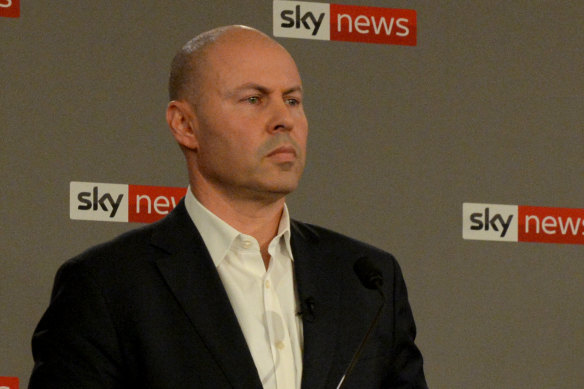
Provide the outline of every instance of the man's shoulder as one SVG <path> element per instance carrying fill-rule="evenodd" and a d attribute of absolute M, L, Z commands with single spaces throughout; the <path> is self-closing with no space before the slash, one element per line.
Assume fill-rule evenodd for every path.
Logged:
<path fill-rule="evenodd" d="M 170 252 L 178 250 L 192 240 L 196 233 L 196 229 L 190 220 L 184 217 L 180 209 L 176 209 L 160 221 L 135 228 L 106 241 L 92 246 L 66 262 L 72 264 L 81 264 L 95 266 L 104 265 L 108 263 L 126 263 L 147 261 Z"/>
<path fill-rule="evenodd" d="M 64 263 L 64 267 L 79 267 L 99 268 L 109 264 L 119 264 L 123 262 L 127 263 L 133 259 L 144 258 L 146 253 L 152 250 L 150 246 L 153 229 L 151 225 L 136 228 L 126 232 L 111 239 L 94 245 L 81 252 Z"/>
<path fill-rule="evenodd" d="M 138 226 L 103 242 L 98 243 L 84 251 L 78 256 L 83 257 L 94 253 L 105 252 L 133 251 L 140 247 L 146 246 L 151 239 L 154 230 L 153 225 L 145 225 L 143 226 Z"/>
<path fill-rule="evenodd" d="M 373 245 L 351 237 L 342 233 L 337 232 L 328 228 L 308 223 L 292 220 L 291 225 L 294 237 L 295 234 L 315 245 L 340 250 L 358 255 L 388 256 L 394 258 L 391 254 L 384 250 Z"/>

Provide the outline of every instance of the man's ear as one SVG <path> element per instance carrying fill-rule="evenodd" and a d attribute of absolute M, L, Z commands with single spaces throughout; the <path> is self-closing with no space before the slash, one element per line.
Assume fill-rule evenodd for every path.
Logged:
<path fill-rule="evenodd" d="M 198 147 L 198 143 L 195 135 L 197 122 L 194 112 L 189 103 L 183 100 L 174 100 L 168 103 L 166 114 L 166 119 L 172 134 L 177 142 L 182 146 L 195 151 Z"/>

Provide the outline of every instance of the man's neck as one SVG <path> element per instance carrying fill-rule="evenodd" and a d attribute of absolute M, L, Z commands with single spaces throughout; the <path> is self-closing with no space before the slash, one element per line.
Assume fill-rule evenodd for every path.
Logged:
<path fill-rule="evenodd" d="M 201 204 L 211 212 L 231 226 L 242 233 L 252 236 L 258 241 L 265 266 L 268 267 L 269 261 L 268 247 L 273 238 L 277 235 L 280 221 L 285 203 L 285 197 L 281 197 L 272 201 L 249 198 L 224 195 L 213 191 L 204 191 L 191 184 L 191 189 L 194 195 Z"/>

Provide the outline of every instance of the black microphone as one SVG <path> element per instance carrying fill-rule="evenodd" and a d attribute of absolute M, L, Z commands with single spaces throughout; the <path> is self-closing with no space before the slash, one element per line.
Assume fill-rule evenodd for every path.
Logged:
<path fill-rule="evenodd" d="M 313 322 L 315 319 L 315 304 L 313 296 L 309 296 L 304 299 L 300 304 L 301 306 L 301 310 L 297 314 L 303 318 L 305 320 L 309 322 Z"/>
<path fill-rule="evenodd" d="M 367 258 L 359 258 L 355 263 L 353 268 L 358 277 L 363 285 L 364 286 L 369 289 L 376 289 L 383 295 L 381 288 L 383 284 L 383 276 L 380 270 L 375 267 Z"/>
<path fill-rule="evenodd" d="M 358 361 L 361 353 L 369 337 L 379 320 L 382 309 L 385 304 L 385 296 L 382 289 L 383 281 L 383 276 L 380 270 L 375 267 L 368 259 L 363 257 L 356 261 L 353 268 L 364 287 L 377 290 L 381 296 L 382 302 L 368 330 L 355 353 L 353 356 L 349 365 L 345 371 L 336 389 L 341 389 Z"/>

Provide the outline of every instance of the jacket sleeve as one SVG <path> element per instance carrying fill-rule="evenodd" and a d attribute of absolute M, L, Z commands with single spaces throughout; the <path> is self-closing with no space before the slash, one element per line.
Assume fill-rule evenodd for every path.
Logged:
<path fill-rule="evenodd" d="M 87 268 L 80 262 L 70 261 L 61 267 L 56 276 L 50 304 L 35 330 L 32 341 L 32 347 L 35 364 L 29 383 L 29 389 L 62 389 L 121 388 L 125 385 L 120 380 L 121 360 L 115 328 L 109 313 L 107 304 L 96 280 L 92 278 Z"/>

